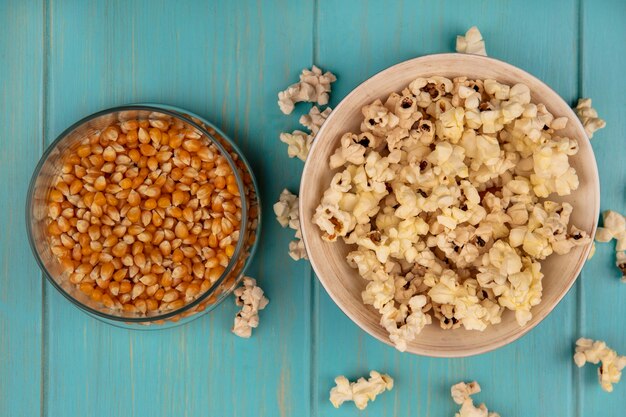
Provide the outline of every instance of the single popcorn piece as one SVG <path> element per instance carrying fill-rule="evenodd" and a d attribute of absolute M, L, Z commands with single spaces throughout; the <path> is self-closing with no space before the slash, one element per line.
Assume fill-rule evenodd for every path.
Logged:
<path fill-rule="evenodd" d="M 622 274 L 621 281 L 625 283 L 626 283 L 626 251 L 621 251 L 616 253 L 616 265 Z"/>
<path fill-rule="evenodd" d="M 594 341 L 590 339 L 580 338 L 576 343 L 574 361 L 578 367 L 583 367 L 587 362 L 595 364 L 601 363 L 598 369 L 598 374 L 599 382 L 603 390 L 609 392 L 613 392 L 613 384 L 619 383 L 621 376 L 621 372 L 626 366 L 626 356 L 620 356 L 613 350 L 608 347 L 604 341 Z"/>
<path fill-rule="evenodd" d="M 595 254 L 596 250 L 596 247 L 595 242 L 593 242 L 591 248 L 591 249 L 587 258 L 587 260 L 588 260 L 592 259 Z"/>
<path fill-rule="evenodd" d="M 236 305 L 243 308 L 238 312 L 235 318 L 232 332 L 236 335 L 243 338 L 249 338 L 252 332 L 252 328 L 257 328 L 259 324 L 259 319 L 258 312 L 266 307 L 269 301 L 264 295 L 263 291 L 260 287 L 256 286 L 256 280 L 249 277 L 244 277 L 243 285 L 234 291 Z"/>
<path fill-rule="evenodd" d="M 485 45 L 484 41 L 480 32 L 475 25 L 468 30 L 464 36 L 457 36 L 456 41 L 456 51 L 460 53 L 475 54 L 480 55 L 487 56 Z"/>
<path fill-rule="evenodd" d="M 609 242 L 614 238 L 614 235 L 612 231 L 607 228 L 602 227 L 598 227 L 596 231 L 595 240 L 602 243 Z"/>
<path fill-rule="evenodd" d="M 615 237 L 616 241 L 616 251 L 625 251 L 626 249 L 626 231 L 622 231 Z"/>
<path fill-rule="evenodd" d="M 289 255 L 293 260 L 308 259 L 302 238 L 300 226 L 299 211 L 299 198 L 286 189 L 284 189 L 279 196 L 279 200 L 273 207 L 276 218 L 280 225 L 284 228 L 288 227 L 295 231 L 295 239 L 289 243 Z"/>
<path fill-rule="evenodd" d="M 477 408 L 474 404 L 471 395 L 472 395 L 481 391 L 480 385 L 475 381 L 469 383 L 461 382 L 451 387 L 451 394 L 455 403 L 461 405 L 461 409 L 455 414 L 455 417 L 500 417 L 499 413 L 489 412 L 485 405 L 486 404 L 480 404 Z"/>
<path fill-rule="evenodd" d="M 619 213 L 611 210 L 603 211 L 603 223 L 604 227 L 598 227 L 596 233 L 595 240 L 598 242 L 609 242 L 613 239 L 617 240 L 615 249 L 616 253 L 616 265 L 622 274 L 621 282 L 626 282 L 626 261 L 625 257 L 626 245 L 626 218 Z"/>
<path fill-rule="evenodd" d="M 364 303 L 379 311 L 381 326 L 388 332 L 390 342 L 400 351 L 407 350 L 426 326 L 434 322 L 444 329 L 484 330 L 501 322 L 504 311 L 511 310 L 520 326 L 526 326 L 533 318 L 532 308 L 541 302 L 543 291 L 542 261 L 550 256 L 565 254 L 578 247 L 592 244 L 589 234 L 570 223 L 573 205 L 553 201 L 553 196 L 567 196 L 579 187 L 579 179 L 569 159 L 579 151 L 578 143 L 559 131 L 567 126 L 567 118 L 552 115 L 542 103 L 531 103 L 531 90 L 523 83 L 510 86 L 495 81 L 434 76 L 414 79 L 406 88 L 363 106 L 359 130 L 343 133 L 338 139 L 339 145 L 327 161 L 334 174 L 313 214 L 313 221 L 320 229 L 322 239 L 328 242 L 340 240 L 351 246 L 346 261 L 367 282 L 361 295 Z M 480 41 L 471 30 L 466 38 Z M 626 246 L 626 231 L 621 241 Z M 608 224 L 616 223 L 610 216 Z"/>
<path fill-rule="evenodd" d="M 416 295 L 409 300 L 408 305 L 402 304 L 400 309 L 395 307 L 393 301 L 388 302 L 382 306 L 379 310 L 381 314 L 381 325 L 389 332 L 391 341 L 399 351 L 405 351 L 407 347 L 407 342 L 413 341 L 425 326 L 431 323 L 432 320 L 430 316 L 422 312 L 422 308 L 426 305 L 427 300 L 425 296 L 421 295 Z"/>
<path fill-rule="evenodd" d="M 470 399 L 471 395 L 478 393 L 481 391 L 480 385 L 475 381 L 468 383 L 460 382 L 451 387 L 451 394 L 453 399 L 456 404 L 462 405 L 466 400 Z"/>
<path fill-rule="evenodd" d="M 284 143 L 288 145 L 288 156 L 292 158 L 296 157 L 305 162 L 310 150 L 314 137 L 306 133 L 299 130 L 296 130 L 291 133 L 280 133 L 280 140 Z"/>
<path fill-rule="evenodd" d="M 273 209 L 276 216 L 276 219 L 283 228 L 287 227 L 292 222 L 299 218 L 298 211 L 298 196 L 294 195 L 288 190 L 284 188 L 279 197 L 279 201 L 273 205 Z"/>
<path fill-rule="evenodd" d="M 350 383 L 346 377 L 342 376 L 338 376 L 335 380 L 336 386 L 331 389 L 330 394 L 330 400 L 334 407 L 339 408 L 345 401 L 353 401 L 358 409 L 362 410 L 366 408 L 369 401 L 374 401 L 376 397 L 384 392 L 392 389 L 394 381 L 389 375 L 380 373 L 376 371 L 370 371 L 370 379 L 360 378 L 355 382 Z"/>
<path fill-rule="evenodd" d="M 311 131 L 311 135 L 313 136 L 317 135 L 318 132 L 323 123 L 324 123 L 332 111 L 332 108 L 328 107 L 321 112 L 318 106 L 313 106 L 308 114 L 302 115 L 299 120 L 300 124 L 301 124 Z"/>
<path fill-rule="evenodd" d="M 296 102 L 315 102 L 321 105 L 326 105 L 329 100 L 329 94 L 331 90 L 330 84 L 336 81 L 335 75 L 330 72 L 322 73 L 322 70 L 314 65 L 311 70 L 305 69 L 301 73 L 299 82 L 290 86 L 285 90 L 278 93 L 278 104 L 281 111 L 285 114 L 290 114 L 294 108 Z"/>
<path fill-rule="evenodd" d="M 599 118 L 596 110 L 592 106 L 592 100 L 589 98 L 580 98 L 575 108 L 575 111 L 583 126 L 589 138 L 591 139 L 596 131 L 605 127 L 606 123 L 603 119 Z"/>
<path fill-rule="evenodd" d="M 618 212 L 608 210 L 603 213 L 603 219 L 604 229 L 610 233 L 612 238 L 615 238 L 625 231 L 626 231 L 626 218 Z"/>

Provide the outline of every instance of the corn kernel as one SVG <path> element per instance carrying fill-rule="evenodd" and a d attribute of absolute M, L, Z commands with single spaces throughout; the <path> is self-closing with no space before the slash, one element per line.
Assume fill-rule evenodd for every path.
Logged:
<path fill-rule="evenodd" d="M 69 152 L 60 165 L 60 173 L 48 195 L 48 223 L 45 231 L 51 240 L 51 251 L 65 270 L 69 271 L 69 281 L 88 297 L 105 307 L 121 309 L 127 312 L 145 314 L 150 311 L 179 309 L 210 287 L 212 280 L 218 279 L 234 250 L 235 237 L 228 236 L 239 232 L 241 207 L 235 176 L 225 158 L 212 146 L 203 142 L 201 133 L 176 120 L 147 119 L 133 119 L 109 126 Z M 204 306 L 188 311 L 186 316 L 202 310 Z"/>

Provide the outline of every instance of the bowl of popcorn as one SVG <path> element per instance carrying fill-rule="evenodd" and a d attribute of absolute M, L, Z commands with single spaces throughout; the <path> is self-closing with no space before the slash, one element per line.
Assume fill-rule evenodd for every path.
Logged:
<path fill-rule="evenodd" d="M 520 338 L 548 315 L 573 285 L 590 251 L 599 213 L 599 182 L 595 158 L 585 131 L 568 104 L 544 83 L 519 68 L 493 58 L 464 54 L 438 54 L 410 60 L 386 69 L 358 86 L 336 107 L 318 133 L 305 165 L 300 190 L 300 218 L 303 238 L 312 267 L 334 302 L 363 330 L 400 350 L 428 356 L 455 357 L 474 355 L 495 349 Z"/>
<path fill-rule="evenodd" d="M 68 128 L 47 149 L 35 170 L 29 188 L 26 211 L 29 239 L 34 256 L 50 283 L 75 305 L 100 319 L 125 326 L 181 323 L 209 310 L 233 290 L 255 251 L 260 218 L 257 188 L 251 169 L 238 148 L 221 132 L 207 121 L 182 109 L 161 105 L 130 105 L 103 111 L 87 117 Z"/>

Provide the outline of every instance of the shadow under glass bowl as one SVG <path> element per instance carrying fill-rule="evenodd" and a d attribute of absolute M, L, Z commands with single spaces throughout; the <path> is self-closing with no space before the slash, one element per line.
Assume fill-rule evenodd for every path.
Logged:
<path fill-rule="evenodd" d="M 159 104 L 134 104 L 100 111 L 77 122 L 60 134 L 44 153 L 35 169 L 29 185 L 26 203 L 26 223 L 30 246 L 38 264 L 49 282 L 64 296 L 83 311 L 107 323 L 127 328 L 148 329 L 161 329 L 188 322 L 211 310 L 232 292 L 242 277 L 256 250 L 261 225 L 260 205 L 256 180 L 248 163 L 240 150 L 229 138 L 211 123 L 192 113 L 175 107 Z M 233 255 L 224 271 L 208 290 L 178 309 L 150 312 L 144 314 L 109 308 L 85 295 L 69 279 L 69 273 L 64 270 L 58 258 L 52 253 L 47 233 L 48 217 L 48 194 L 61 171 L 63 160 L 69 151 L 79 146 L 85 139 L 98 134 L 109 126 L 133 119 L 140 120 L 161 119 L 178 120 L 201 135 L 201 141 L 215 145 L 228 163 L 235 177 L 242 202 L 240 234 Z"/>

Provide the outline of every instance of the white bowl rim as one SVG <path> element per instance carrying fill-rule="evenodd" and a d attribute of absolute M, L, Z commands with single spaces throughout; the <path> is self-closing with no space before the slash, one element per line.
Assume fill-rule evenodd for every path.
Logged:
<path fill-rule="evenodd" d="M 348 102 L 362 88 L 367 84 L 393 70 L 400 66 L 411 64 L 419 64 L 423 61 L 439 58 L 458 58 L 482 60 L 489 61 L 500 66 L 518 71 L 535 80 L 553 93 L 566 105 L 567 109 L 569 122 L 573 121 L 577 129 L 583 133 L 582 137 L 589 139 L 582 124 L 569 104 L 551 87 L 543 81 L 528 72 L 505 61 L 491 57 L 478 55 L 457 53 L 440 53 L 426 55 L 399 62 L 376 73 L 354 87 L 334 108 L 318 132 L 316 136 L 321 137 L 334 118 L 335 111 Z M 566 284 L 565 290 L 556 299 L 553 306 L 537 320 L 519 329 L 519 331 L 492 344 L 460 351 L 410 350 L 405 351 L 420 356 L 445 358 L 466 357 L 486 353 L 507 345 L 523 337 L 539 324 L 555 309 L 565 296 L 569 292 L 580 275 L 583 267 L 588 259 L 597 227 L 596 221 L 590 234 L 591 241 L 585 248 L 575 272 Z M 365 322 L 356 316 L 352 315 L 331 289 L 330 280 L 319 274 L 320 268 L 317 260 L 309 256 L 309 260 L 317 278 L 333 301 L 348 318 L 369 335 L 390 346 L 395 347 L 388 337 L 381 337 L 370 332 Z M 591 166 L 598 197 L 593 207 L 595 219 L 599 217 L 600 207 L 600 189 L 599 176 L 595 154 L 591 146 L 589 146 L 590 154 L 595 163 Z M 318 145 L 318 141 L 314 141 L 304 165 L 299 188 L 299 193 L 306 193 L 303 186 L 313 155 Z M 310 253 L 308 239 L 309 234 L 318 232 L 312 231 L 305 227 L 305 222 L 300 221 L 302 238 L 307 254 Z M 304 219 L 303 205 L 300 205 L 299 210 L 300 219 Z"/>

